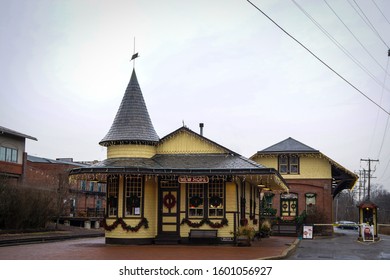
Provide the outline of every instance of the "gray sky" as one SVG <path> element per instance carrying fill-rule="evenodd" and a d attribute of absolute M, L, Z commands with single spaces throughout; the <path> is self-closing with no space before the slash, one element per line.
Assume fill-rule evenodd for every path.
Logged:
<path fill-rule="evenodd" d="M 360 162 L 361 158 L 379 159 L 372 183 L 382 183 L 390 191 L 390 138 L 388 115 L 313 57 L 246 1 L 242 0 L 196 1 L 92 1 L 82 0 L 44 1 L 0 0 L 0 74 L 1 80 L 0 125 L 37 137 L 38 142 L 28 140 L 27 149 L 28 154 L 51 158 L 72 157 L 76 160 L 103 160 L 106 156 L 106 150 L 97 144 L 109 130 L 129 80 L 133 65 L 129 60 L 133 52 L 133 41 L 136 37 L 136 50 L 140 55 L 135 66 L 138 78 L 154 127 L 161 138 L 184 124 L 197 132 L 199 122 L 205 122 L 204 136 L 247 157 L 290 136 L 318 150 L 353 172 L 367 167 L 366 163 Z M 267 14 L 326 63 L 361 91 L 389 112 L 390 108 L 390 85 L 388 47 L 390 43 L 390 0 L 294 0 L 307 14 L 303 13 L 293 1 L 268 1 L 252 0 Z M 338 43 L 338 47 L 308 18 L 314 19 Z M 375 32 L 364 22 L 365 16 L 375 28 Z M 343 22 L 338 19 L 326 3 L 330 5 Z"/>

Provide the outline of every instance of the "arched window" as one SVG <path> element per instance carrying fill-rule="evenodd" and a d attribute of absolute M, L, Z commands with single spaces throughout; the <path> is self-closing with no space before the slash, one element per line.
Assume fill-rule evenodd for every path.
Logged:
<path fill-rule="evenodd" d="M 305 199 L 306 211 L 313 211 L 315 209 L 316 203 L 316 198 L 317 194 L 315 193 L 306 193 L 305 195 Z"/>

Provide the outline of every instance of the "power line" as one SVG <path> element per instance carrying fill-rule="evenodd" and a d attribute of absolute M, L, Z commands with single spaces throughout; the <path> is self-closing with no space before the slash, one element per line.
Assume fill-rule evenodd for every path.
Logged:
<path fill-rule="evenodd" d="M 352 31 L 341 18 L 331 6 L 326 0 L 323 0 L 330 9 L 340 21 L 349 32 L 360 45 L 365 51 L 376 63 L 381 69 L 385 71 L 386 75 L 390 75 L 387 72 L 387 71 L 375 58 L 368 50 L 363 44 Z"/>
<path fill-rule="evenodd" d="M 390 115 L 390 112 L 385 109 L 380 105 L 373 100 L 355 86 L 340 74 L 337 72 L 322 60 L 309 49 L 289 33 L 278 24 L 270 17 L 258 7 L 253 3 L 249 0 L 246 1 L 249 3 L 256 9 L 260 12 L 274 24 L 287 35 L 307 51 L 330 70 L 343 80 L 362 95 L 363 96 L 375 105 L 387 114 Z"/>
<path fill-rule="evenodd" d="M 370 21 L 363 11 L 360 7 L 355 0 L 353 0 L 356 5 L 360 11 L 362 13 L 360 14 L 357 10 L 352 4 L 349 0 L 348 1 L 348 2 L 358 14 L 361 18 L 367 25 L 377 36 L 385 45 L 388 49 L 390 48 L 380 35 L 379 33 Z M 363 14 L 364 18 L 363 18 L 361 14 Z"/>
<path fill-rule="evenodd" d="M 379 7 L 374 0 L 372 0 L 373 4 L 374 4 L 385 19 L 390 25 L 390 22 L 382 11 Z"/>
<path fill-rule="evenodd" d="M 380 86 L 390 92 L 390 89 L 387 89 L 384 84 L 383 84 L 358 60 L 340 43 L 319 23 L 301 6 L 294 0 L 291 0 L 305 15 L 307 17 L 331 40 L 344 54 L 345 54 L 360 68 L 367 74 Z"/>
<path fill-rule="evenodd" d="M 390 117 L 390 115 L 388 115 L 385 128 L 383 135 L 381 144 L 378 154 L 378 158 L 379 158 L 383 147 L 384 141 L 386 136 L 389 123 Z M 387 69 L 388 69 L 390 57 L 390 50 L 389 53 L 389 57 L 387 63 Z M 382 101 L 383 95 L 383 89 L 382 92 L 380 103 Z M 385 75 L 384 82 L 385 84 L 386 78 L 386 77 Z M 378 114 L 377 116 L 377 121 L 378 119 Z"/>

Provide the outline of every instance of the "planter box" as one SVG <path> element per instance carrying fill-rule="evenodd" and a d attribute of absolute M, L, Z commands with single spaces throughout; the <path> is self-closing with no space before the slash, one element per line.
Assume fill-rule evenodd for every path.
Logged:
<path fill-rule="evenodd" d="M 251 242 L 250 238 L 249 238 L 246 236 L 239 236 L 236 238 L 236 242 L 237 246 L 239 246 L 246 247 L 251 246 Z"/>

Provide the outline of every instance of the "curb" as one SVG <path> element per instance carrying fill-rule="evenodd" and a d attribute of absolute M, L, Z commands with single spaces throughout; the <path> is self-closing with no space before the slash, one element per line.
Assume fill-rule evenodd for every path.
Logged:
<path fill-rule="evenodd" d="M 103 237 L 105 233 L 92 233 L 88 234 L 71 235 L 53 236 L 45 236 L 29 237 L 13 239 L 8 239 L 0 240 L 0 247 L 13 246 L 15 246 L 25 244 L 32 244 L 50 242 L 62 241 L 72 239 L 88 238 L 99 237 Z"/>
<path fill-rule="evenodd" d="M 257 259 L 260 260 L 275 260 L 284 259 L 290 256 L 295 251 L 298 246 L 300 242 L 299 238 L 298 240 L 297 238 L 288 248 L 283 251 L 281 255 L 266 257 Z"/>

